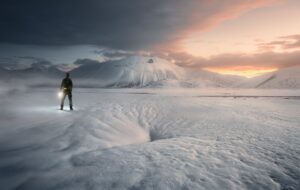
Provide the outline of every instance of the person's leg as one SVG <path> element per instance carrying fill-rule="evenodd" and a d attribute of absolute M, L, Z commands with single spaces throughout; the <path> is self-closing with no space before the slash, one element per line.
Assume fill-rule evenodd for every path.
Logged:
<path fill-rule="evenodd" d="M 73 110 L 72 101 L 72 92 L 69 92 L 68 95 L 69 102 L 70 110 Z"/>
<path fill-rule="evenodd" d="M 64 105 L 64 101 L 67 94 L 64 92 L 63 93 L 61 100 L 61 110 L 63 110 Z"/>

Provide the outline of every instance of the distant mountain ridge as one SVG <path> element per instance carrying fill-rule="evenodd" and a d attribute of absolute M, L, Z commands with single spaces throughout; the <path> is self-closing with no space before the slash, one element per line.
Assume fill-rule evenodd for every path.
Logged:
<path fill-rule="evenodd" d="M 295 66 L 297 67 L 292 67 L 281 69 L 277 71 L 249 79 L 242 82 L 237 85 L 236 87 L 243 88 L 265 88 L 286 89 L 300 89 L 300 66 Z"/>
<path fill-rule="evenodd" d="M 75 63 L 78 67 L 71 71 L 71 76 L 76 82 L 76 86 L 81 87 L 145 87 L 162 88 L 173 87 L 196 88 L 214 87 L 233 88 L 279 88 L 300 89 L 300 67 L 293 67 L 280 70 L 260 76 L 248 79 L 239 76 L 223 75 L 207 71 L 191 69 L 178 66 L 164 59 L 148 56 L 132 56 L 121 60 L 109 61 L 101 63 L 95 60 L 85 59 L 78 59 Z M 31 84 L 43 86 L 52 85 L 56 85 L 65 76 L 64 72 L 58 69 L 58 67 L 48 62 L 34 63 L 29 68 L 16 70 L 10 70 L 0 67 L 0 79 L 4 81 L 7 80 L 17 80 L 21 81 L 25 79 L 28 80 L 27 84 Z"/>
<path fill-rule="evenodd" d="M 30 67 L 23 69 L 11 70 L 3 68 L 0 67 L 0 69 L 1 79 L 5 80 L 10 79 L 27 79 L 40 77 L 41 78 L 53 78 L 61 76 L 65 75 L 64 74 L 64 72 L 58 69 L 55 65 L 49 64 L 37 63 L 33 63 Z"/>

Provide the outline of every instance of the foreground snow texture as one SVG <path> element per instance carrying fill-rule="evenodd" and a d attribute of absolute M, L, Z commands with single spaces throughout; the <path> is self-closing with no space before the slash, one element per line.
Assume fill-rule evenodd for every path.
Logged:
<path fill-rule="evenodd" d="M 75 112 L 59 111 L 55 90 L 32 90 L 10 91 L 9 95 L 1 94 L 0 167 L 0 182 L 1 190 L 10 189 L 73 189 L 139 189 L 148 190 L 159 189 L 164 190 L 193 189 L 300 189 L 300 100 L 296 97 L 238 97 L 231 97 L 230 93 L 221 93 L 217 94 L 226 97 L 200 97 L 204 95 L 194 90 L 191 94 L 185 91 L 177 92 L 135 89 L 131 90 L 80 89 L 74 93 Z M 299 95 L 299 91 L 293 91 L 292 96 Z"/>

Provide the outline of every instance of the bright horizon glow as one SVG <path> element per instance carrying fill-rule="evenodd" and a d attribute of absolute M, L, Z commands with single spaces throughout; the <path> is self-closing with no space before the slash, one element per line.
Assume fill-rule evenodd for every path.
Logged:
<path fill-rule="evenodd" d="M 291 49 L 281 49 L 275 46 L 273 49 L 262 49 L 261 44 L 276 41 L 278 41 L 280 37 L 299 34 L 300 28 L 300 23 L 298 18 L 300 18 L 300 1 L 296 0 L 287 0 L 283 1 L 278 1 L 270 6 L 260 7 L 250 10 L 236 17 L 225 20 L 215 27 L 210 30 L 204 31 L 196 31 L 192 32 L 184 39 L 180 42 L 180 46 L 183 52 L 185 52 L 196 57 L 201 57 L 209 60 L 210 59 L 219 55 L 226 54 L 244 54 L 251 55 L 260 54 L 265 52 L 288 53 L 299 50 L 299 48 Z M 278 70 L 279 68 L 264 68 L 256 63 L 253 64 L 250 69 L 248 67 L 244 67 L 238 64 L 230 66 L 223 65 L 220 62 L 219 66 L 215 65 L 211 67 L 209 65 L 203 69 L 222 74 L 238 75 L 250 78 Z"/>
<path fill-rule="evenodd" d="M 214 68 L 206 67 L 202 69 L 212 72 L 214 72 L 219 74 L 228 75 L 235 75 L 244 77 L 249 78 L 251 78 L 268 73 L 273 72 L 278 70 L 278 68 L 258 68 L 260 69 L 253 67 L 249 67 L 245 66 L 247 67 L 243 67 L 225 68 Z"/>

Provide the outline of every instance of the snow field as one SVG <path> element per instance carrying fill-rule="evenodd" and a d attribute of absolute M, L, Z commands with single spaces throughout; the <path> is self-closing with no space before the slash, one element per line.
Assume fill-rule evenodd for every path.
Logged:
<path fill-rule="evenodd" d="M 179 91 L 137 90 L 116 89 L 112 90 L 80 89 L 74 92 L 75 112 L 69 112 L 66 100 L 65 111 L 58 111 L 56 92 L 52 90 L 25 89 L 22 93 L 17 92 L 1 98 L 0 165 L 0 179 L 1 189 L 146 189 L 243 189 L 299 189 L 300 171 L 299 167 L 300 159 L 300 115 L 299 98 L 264 98 L 198 97 L 202 94 Z"/>

